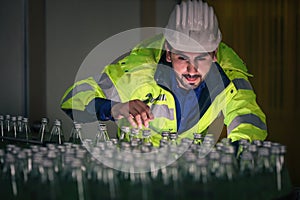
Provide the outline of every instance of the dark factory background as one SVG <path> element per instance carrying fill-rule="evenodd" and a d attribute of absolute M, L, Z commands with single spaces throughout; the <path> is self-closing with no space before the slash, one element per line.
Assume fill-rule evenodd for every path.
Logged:
<path fill-rule="evenodd" d="M 120 32 L 139 27 L 165 27 L 170 13 L 177 1 L 173 0 L 112 0 L 108 1 L 96 0 L 0 0 L 0 89 L 1 93 L 0 106 L 0 114 L 22 115 L 28 116 L 31 122 L 37 121 L 46 116 L 51 120 L 58 118 L 63 120 L 66 131 L 70 129 L 71 121 L 59 108 L 60 99 L 66 90 L 74 81 L 77 72 L 84 59 L 93 48 L 106 39 Z M 300 0 L 208 0 L 209 4 L 214 6 L 223 36 L 223 41 L 233 48 L 245 62 L 250 73 L 255 76 L 250 80 L 257 95 L 257 100 L 267 116 L 267 120 L 269 133 L 268 140 L 281 143 L 287 146 L 287 163 L 291 179 L 294 186 L 300 186 L 300 161 L 299 157 L 300 147 L 300 134 L 298 125 L 300 125 L 300 71 L 299 66 L 300 48 Z"/>

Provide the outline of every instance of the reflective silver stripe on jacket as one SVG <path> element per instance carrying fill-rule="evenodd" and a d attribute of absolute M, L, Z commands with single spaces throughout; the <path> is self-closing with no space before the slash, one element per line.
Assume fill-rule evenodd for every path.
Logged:
<path fill-rule="evenodd" d="M 103 75 L 102 73 L 100 80 L 97 82 L 99 86 L 105 95 L 107 99 L 118 102 L 121 102 L 121 100 L 115 87 L 113 83 L 106 73 L 104 73 Z"/>
<path fill-rule="evenodd" d="M 162 117 L 166 118 L 170 120 L 174 120 L 174 109 L 169 109 L 168 105 L 153 104 L 151 108 L 151 110 L 153 114 L 156 118 L 158 117 Z"/>
<path fill-rule="evenodd" d="M 252 86 L 251 86 L 250 82 L 242 78 L 236 78 L 238 79 L 233 79 L 232 81 L 234 84 L 237 90 L 238 89 L 253 90 Z"/>
<path fill-rule="evenodd" d="M 227 128 L 227 132 L 229 133 L 234 129 L 241 124 L 251 124 L 263 130 L 267 130 L 267 127 L 265 123 L 257 116 L 253 114 L 244 114 L 246 115 L 242 115 L 235 117 Z"/>
<path fill-rule="evenodd" d="M 88 91 L 89 90 L 93 90 L 92 86 L 88 85 L 90 84 L 84 83 L 83 84 L 75 86 L 67 95 L 62 102 L 63 103 L 67 101 L 69 99 L 73 97 L 71 96 L 74 96 L 80 92 Z"/>

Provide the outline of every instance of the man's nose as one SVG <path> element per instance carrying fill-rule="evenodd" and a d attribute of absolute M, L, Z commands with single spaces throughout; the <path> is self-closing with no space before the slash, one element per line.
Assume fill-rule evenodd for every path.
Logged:
<path fill-rule="evenodd" d="M 197 73 L 198 72 L 198 68 L 196 64 L 192 62 L 189 62 L 187 68 L 188 72 L 191 73 Z"/>

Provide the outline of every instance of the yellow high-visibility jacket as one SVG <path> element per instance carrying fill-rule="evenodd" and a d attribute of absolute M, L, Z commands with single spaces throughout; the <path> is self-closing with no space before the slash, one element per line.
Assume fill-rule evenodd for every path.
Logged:
<path fill-rule="evenodd" d="M 96 99 L 107 99 L 116 102 L 126 102 L 130 100 L 138 99 L 147 101 L 155 117 L 150 123 L 150 127 L 154 130 L 152 139 L 156 145 L 161 137 L 160 132 L 164 130 L 170 130 L 177 133 L 177 128 L 176 105 L 173 93 L 165 86 L 163 77 L 168 67 L 158 67 L 163 53 L 163 46 L 165 39 L 161 34 L 157 36 L 143 42 L 135 47 L 130 54 L 116 63 L 106 66 L 103 71 L 99 80 L 92 77 L 78 81 L 66 91 L 61 101 L 61 107 L 64 111 L 68 112 L 72 111 L 87 112 L 87 106 Z M 224 85 L 221 78 L 220 80 L 221 84 L 214 86 L 219 81 L 216 81 L 208 86 L 210 102 L 208 106 L 201 115 L 199 120 L 191 127 L 187 130 L 179 134 L 179 139 L 186 138 L 193 138 L 193 133 L 201 133 L 205 132 L 213 121 L 222 113 L 224 117 L 224 123 L 227 127 L 227 136 L 233 141 L 242 139 L 253 140 L 264 140 L 267 135 L 266 117 L 256 102 L 256 96 L 248 79 L 251 74 L 247 73 L 247 69 L 243 62 L 230 47 L 221 42 L 217 54 L 218 63 L 224 76 L 228 79 L 228 83 Z M 123 120 L 118 122 L 120 127 L 127 123 Z M 149 100 L 149 95 L 153 98 Z"/>

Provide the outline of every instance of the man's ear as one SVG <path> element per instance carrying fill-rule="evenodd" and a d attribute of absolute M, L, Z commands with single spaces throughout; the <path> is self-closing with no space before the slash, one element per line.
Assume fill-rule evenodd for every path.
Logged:
<path fill-rule="evenodd" d="M 213 62 L 217 62 L 217 57 L 218 47 L 213 53 L 213 58 L 212 56 Z"/>
<path fill-rule="evenodd" d="M 171 52 L 167 43 L 165 42 L 164 46 L 166 51 L 166 60 L 167 62 L 171 62 Z"/>

